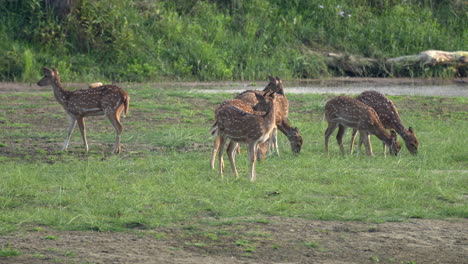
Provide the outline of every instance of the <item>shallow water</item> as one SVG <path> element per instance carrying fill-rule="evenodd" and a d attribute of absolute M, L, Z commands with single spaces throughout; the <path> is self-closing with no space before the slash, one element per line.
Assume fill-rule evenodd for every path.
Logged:
<path fill-rule="evenodd" d="M 355 95 L 367 90 L 375 90 L 383 93 L 387 95 L 405 95 L 428 96 L 457 97 L 468 97 L 468 84 L 464 83 L 458 84 L 422 84 L 391 84 L 359 83 L 331 85 L 310 84 L 289 85 L 285 82 L 285 89 L 286 93 L 297 94 L 344 94 Z M 193 91 L 205 93 L 237 93 L 249 89 L 262 89 L 262 86 L 244 86 L 240 85 L 236 87 L 231 86 L 227 87 L 211 87 L 209 88 L 197 87 L 191 90 Z"/>
<path fill-rule="evenodd" d="M 397 78 L 393 79 L 387 78 L 338 78 L 340 79 L 303 81 L 284 81 L 285 92 L 293 94 L 339 94 L 356 95 L 366 90 L 376 90 L 388 95 L 405 95 L 428 96 L 455 97 L 468 97 L 468 78 L 456 80 L 441 80 L 419 79 Z M 191 92 L 214 93 L 238 93 L 246 90 L 263 89 L 267 84 L 266 80 L 256 82 L 169 82 L 147 83 L 145 85 L 157 88 L 189 90 Z M 0 82 L 0 93 L 23 92 L 38 92 L 49 91 L 51 87 L 40 87 L 35 84 L 25 83 Z M 86 83 L 64 83 L 65 89 L 86 89 L 89 85 Z M 122 83 L 118 84 L 123 88 L 139 87 L 143 84 L 133 83 Z"/>

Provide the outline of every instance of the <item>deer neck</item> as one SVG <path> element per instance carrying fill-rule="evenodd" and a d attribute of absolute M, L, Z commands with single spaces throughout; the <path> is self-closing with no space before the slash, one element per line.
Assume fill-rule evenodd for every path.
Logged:
<path fill-rule="evenodd" d="M 373 132 L 374 132 L 373 134 L 382 141 L 389 145 L 391 144 L 392 137 L 391 136 L 383 126 L 384 125 L 380 125 L 375 128 Z"/>
<path fill-rule="evenodd" d="M 403 139 L 407 138 L 407 131 L 401 121 L 401 120 L 397 119 L 399 120 L 395 120 L 391 123 L 393 123 L 393 128 Z"/>
<path fill-rule="evenodd" d="M 281 123 L 278 127 L 279 130 L 289 138 L 293 135 L 294 129 L 290 126 L 289 121 L 285 118 L 284 118 Z"/>
<path fill-rule="evenodd" d="M 265 114 L 264 119 L 267 127 L 271 130 L 273 129 L 276 124 L 275 113 L 275 105 L 272 100 L 269 103 L 270 107 L 269 111 Z"/>
<path fill-rule="evenodd" d="M 54 83 L 53 81 L 52 86 L 54 93 L 54 95 L 56 99 L 61 105 L 65 105 L 67 100 L 67 96 L 66 96 L 69 92 L 64 90 L 62 85 L 60 79 L 54 79 Z"/>

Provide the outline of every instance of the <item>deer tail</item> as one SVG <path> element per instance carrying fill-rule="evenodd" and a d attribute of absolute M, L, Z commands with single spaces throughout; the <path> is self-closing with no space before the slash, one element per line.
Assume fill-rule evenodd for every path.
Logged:
<path fill-rule="evenodd" d="M 218 126 L 216 121 L 211 128 L 210 130 L 210 134 L 213 136 L 216 136 L 218 132 Z"/>

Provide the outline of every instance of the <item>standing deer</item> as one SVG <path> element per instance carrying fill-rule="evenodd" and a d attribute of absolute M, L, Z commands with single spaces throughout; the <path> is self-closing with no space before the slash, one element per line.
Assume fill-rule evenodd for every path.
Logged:
<path fill-rule="evenodd" d="M 276 125 L 275 116 L 275 104 L 273 103 L 275 91 L 268 91 L 261 95 L 257 95 L 259 103 L 255 106 L 257 111 L 265 111 L 264 115 L 243 111 L 231 103 L 222 103 L 218 108 L 216 112 L 216 120 L 211 129 L 212 134 L 215 132 L 220 139 L 220 144 L 218 156 L 219 164 L 219 174 L 222 178 L 223 168 L 223 151 L 226 144 L 229 141 L 236 143 L 244 143 L 248 144 L 248 150 L 251 170 L 250 171 L 250 179 L 252 182 L 256 180 L 255 171 L 255 163 L 259 144 L 267 141 L 270 137 Z M 239 176 L 235 166 L 234 153 L 237 149 L 233 147 L 229 149 L 228 154 L 231 163 L 231 167 L 237 178 Z M 242 104 L 249 105 L 241 101 L 235 99 L 238 105 Z"/>
<path fill-rule="evenodd" d="M 238 99 L 230 99 L 232 100 L 227 100 L 221 103 L 215 110 L 215 118 L 216 120 L 219 114 L 222 109 L 229 106 L 234 107 L 246 113 L 261 115 L 263 115 L 266 113 L 263 111 L 256 111 L 255 109 L 263 107 L 261 106 L 253 106 Z M 211 168 L 214 169 L 215 167 L 215 161 L 216 155 L 219 150 L 221 141 L 221 137 L 219 136 L 217 131 L 218 127 L 216 126 L 211 129 L 211 134 L 216 136 L 212 152 L 211 161 L 210 159 Z M 227 152 L 232 165 L 235 158 L 235 154 L 240 151 L 239 143 L 234 142 L 228 142 L 227 148 Z M 263 152 L 266 148 L 265 146 L 267 142 L 260 144 L 259 151 Z M 219 166 L 224 166 L 223 162 Z"/>
<path fill-rule="evenodd" d="M 417 154 L 419 143 L 414 131 L 413 127 L 410 127 L 406 130 L 401 120 L 397 109 L 394 103 L 383 94 L 379 92 L 370 90 L 372 91 L 363 91 L 356 99 L 373 108 L 376 112 L 380 120 L 385 128 L 388 129 L 395 130 L 403 139 L 407 148 L 411 154 Z M 353 129 L 351 140 L 350 152 L 353 152 L 354 141 L 357 131 L 358 130 Z M 384 156 L 386 152 L 386 146 L 384 143 L 383 148 Z"/>
<path fill-rule="evenodd" d="M 258 104 L 258 102 L 256 94 L 262 94 L 268 91 L 274 91 L 276 90 L 274 102 L 276 106 L 275 109 L 275 117 L 277 128 L 285 135 L 286 135 L 290 143 L 293 153 L 298 153 L 300 152 L 303 141 L 298 128 L 291 127 L 288 119 L 288 115 L 289 103 L 284 92 L 282 80 L 278 77 L 267 76 L 269 77 L 269 82 L 267 86 L 261 91 L 255 90 L 251 90 L 245 91 L 234 98 L 239 99 L 252 105 Z M 274 147 L 272 148 L 276 150 L 277 155 L 279 155 L 279 151 L 277 143 L 277 131 L 275 130 L 270 141 L 269 145 Z"/>
<path fill-rule="evenodd" d="M 353 98 L 345 96 L 338 96 L 328 101 L 325 106 L 325 117 L 328 123 L 328 127 L 325 132 L 325 150 L 328 157 L 329 155 L 328 141 L 330 136 L 337 127 L 339 128 L 336 138 L 343 156 L 345 153 L 342 140 L 347 128 L 350 127 L 359 131 L 360 133 L 360 142 L 363 142 L 366 148 L 366 153 L 369 157 L 373 155 L 369 137 L 372 134 L 377 136 L 382 142 L 388 146 L 391 154 L 397 155 L 401 147 L 396 138 L 396 134 L 393 130 L 390 134 L 386 131 L 377 114 L 371 107 Z M 359 148 L 362 146 L 359 143 Z"/>
<path fill-rule="evenodd" d="M 114 149 L 114 153 L 120 153 L 121 149 L 120 140 L 121 134 L 123 127 L 120 121 L 120 115 L 124 110 L 124 116 L 128 114 L 130 96 L 116 85 L 104 85 L 99 87 L 74 91 L 67 91 L 63 89 L 58 71 L 54 68 L 51 70 L 47 68 L 43 68 L 44 77 L 37 83 L 40 86 L 46 86 L 51 85 L 53 89 L 55 98 L 62 106 L 66 112 L 70 117 L 70 121 L 66 140 L 63 146 L 62 150 L 67 150 L 71 135 L 77 122 L 80 129 L 83 141 L 85 152 L 88 152 L 88 145 L 86 137 L 85 122 L 84 118 L 88 116 L 95 116 L 106 115 L 116 130 L 116 140 Z"/>

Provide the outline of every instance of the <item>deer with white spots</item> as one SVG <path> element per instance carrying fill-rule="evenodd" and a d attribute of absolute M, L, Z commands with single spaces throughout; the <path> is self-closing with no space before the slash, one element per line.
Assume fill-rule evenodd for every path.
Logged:
<path fill-rule="evenodd" d="M 218 156 L 219 164 L 219 174 L 222 178 L 223 168 L 223 154 L 224 148 L 228 141 L 235 143 L 244 143 L 248 144 L 248 149 L 250 164 L 250 179 L 252 182 L 256 180 L 255 171 L 255 163 L 259 144 L 266 142 L 270 137 L 276 125 L 275 116 L 275 104 L 273 103 L 275 91 L 268 91 L 261 95 L 257 95 L 258 103 L 255 107 L 255 111 L 265 111 L 265 114 L 262 115 L 245 111 L 241 108 L 249 109 L 250 105 L 237 99 L 228 100 L 223 103 L 215 110 L 216 120 L 210 131 L 220 139 Z M 231 167 L 237 178 L 239 176 L 235 167 L 234 154 L 237 148 L 233 147 L 227 152 L 231 163 Z"/>
<path fill-rule="evenodd" d="M 277 128 L 287 137 L 290 142 L 291 148 L 293 153 L 299 153 L 303 142 L 302 136 L 300 134 L 299 129 L 295 127 L 291 127 L 288 119 L 289 107 L 289 103 L 285 94 L 283 85 L 282 80 L 278 77 L 275 78 L 269 75 L 269 82 L 267 86 L 262 91 L 256 90 L 252 90 L 246 91 L 242 93 L 235 97 L 235 98 L 251 104 L 252 105 L 256 105 L 258 102 L 257 98 L 255 94 L 262 94 L 268 91 L 272 91 L 276 90 L 275 95 L 274 103 L 276 104 L 275 111 L 275 117 Z M 279 151 L 277 141 L 277 130 L 275 129 L 269 144 L 269 149 L 274 149 L 279 157 Z"/>
<path fill-rule="evenodd" d="M 215 120 L 219 113 L 220 110 L 228 106 L 234 107 L 246 113 L 261 115 L 265 115 L 265 111 L 255 111 L 259 108 L 262 109 L 262 106 L 254 106 L 243 101 L 238 99 L 232 99 L 222 102 L 215 110 Z M 212 128 L 211 133 L 216 136 L 212 152 L 211 161 L 210 159 L 211 168 L 214 169 L 216 156 L 219 150 L 221 141 L 221 137 L 219 136 L 217 131 L 218 127 L 217 126 Z M 235 154 L 240 152 L 240 148 L 238 143 L 229 141 L 227 144 L 227 152 L 233 171 L 237 173 L 233 165 L 235 162 Z M 266 143 L 259 144 L 259 152 L 266 152 L 266 146 L 268 142 L 264 142 Z M 224 162 L 219 165 L 224 167 Z M 256 155 L 259 160 L 259 156 L 261 155 Z"/>
<path fill-rule="evenodd" d="M 259 145 L 259 149 L 257 159 L 262 160 L 265 156 L 267 149 L 270 151 L 275 150 L 279 157 L 279 151 L 277 143 L 277 128 L 288 137 L 293 153 L 298 153 L 300 152 L 303 141 L 298 128 L 292 127 L 291 126 L 288 119 L 288 112 L 289 104 L 285 94 L 284 93 L 283 83 L 279 77 L 268 76 L 269 78 L 269 82 L 263 91 L 257 90 L 248 90 L 241 93 L 234 98 L 240 100 L 245 103 L 243 104 L 238 103 L 236 107 L 246 112 L 253 113 L 255 112 L 253 108 L 259 103 L 257 96 L 263 94 L 268 91 L 276 91 L 275 94 L 274 103 L 276 104 L 275 111 L 276 128 L 273 131 L 271 139 L 266 142 Z M 219 146 L 219 137 L 217 137 L 214 142 L 212 154 L 210 162 L 212 170 L 214 168 L 215 159 Z M 228 151 L 234 147 L 238 150 L 237 146 L 230 146 L 235 143 L 230 142 L 228 146 Z M 232 101 L 233 100 L 229 100 L 225 102 Z"/>
<path fill-rule="evenodd" d="M 388 129 L 395 130 L 403 139 L 408 150 L 412 154 L 417 154 L 419 142 L 412 127 L 405 129 L 397 109 L 394 103 L 383 94 L 377 91 L 363 91 L 356 99 L 373 108 L 376 112 L 380 120 L 385 128 Z M 353 129 L 351 140 L 350 149 L 351 154 L 353 151 L 354 141 L 357 131 L 358 130 Z M 383 148 L 384 156 L 386 152 L 386 146 L 384 143 Z"/>
<path fill-rule="evenodd" d="M 396 138 L 396 133 L 392 130 L 390 135 L 384 127 L 377 114 L 371 107 L 353 98 L 345 96 L 338 96 L 328 101 L 325 106 L 325 117 L 328 123 L 328 126 L 325 132 L 325 150 L 328 157 L 329 157 L 329 151 L 328 144 L 330 136 L 337 127 L 339 128 L 336 138 L 342 154 L 345 155 L 345 152 L 342 139 L 348 127 L 358 130 L 360 133 L 360 142 L 365 144 L 366 149 L 366 153 L 369 157 L 373 155 L 370 140 L 370 135 L 376 135 L 382 142 L 388 146 L 391 154 L 397 156 L 401 147 Z M 359 143 L 359 148 L 362 146 Z"/>
<path fill-rule="evenodd" d="M 93 88 L 74 91 L 68 91 L 63 89 L 58 71 L 54 68 L 51 70 L 47 68 L 42 68 L 44 76 L 37 84 L 40 86 L 52 86 L 55 98 L 62 106 L 66 112 L 70 117 L 70 122 L 68 128 L 66 141 L 63 146 L 62 150 L 67 150 L 71 135 L 77 122 L 80 129 L 85 150 L 88 153 L 88 145 L 86 137 L 85 122 L 85 117 L 106 115 L 116 130 L 116 140 L 114 149 L 114 153 L 120 153 L 121 149 L 120 139 L 123 127 L 120 121 L 120 116 L 124 111 L 124 116 L 127 115 L 129 108 L 129 102 L 130 98 L 128 94 L 116 85 L 103 85 Z"/>

